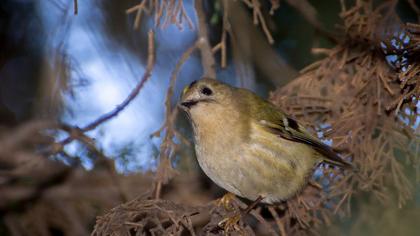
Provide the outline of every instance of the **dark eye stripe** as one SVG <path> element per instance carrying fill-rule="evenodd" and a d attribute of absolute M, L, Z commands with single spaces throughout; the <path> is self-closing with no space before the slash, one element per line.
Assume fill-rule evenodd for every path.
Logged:
<path fill-rule="evenodd" d="M 197 80 L 195 80 L 191 82 L 189 86 L 189 88 L 190 88 L 196 84 L 197 82 Z"/>

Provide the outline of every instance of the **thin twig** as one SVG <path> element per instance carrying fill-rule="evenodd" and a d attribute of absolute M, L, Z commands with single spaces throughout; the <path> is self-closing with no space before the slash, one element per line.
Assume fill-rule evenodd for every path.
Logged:
<path fill-rule="evenodd" d="M 74 0 L 74 15 L 77 15 L 78 13 L 78 0 Z"/>
<path fill-rule="evenodd" d="M 134 12 L 136 12 L 136 14 L 134 22 L 134 29 L 138 29 L 139 28 L 142 14 L 143 11 L 146 11 L 145 5 L 147 1 L 148 0 L 143 0 L 141 3 L 126 10 L 126 14 L 130 14 Z"/>
<path fill-rule="evenodd" d="M 273 206 L 269 206 L 268 209 L 275 220 L 276 223 L 282 236 L 287 236 L 287 234 L 283 223 L 278 214 L 274 208 Z"/>
<path fill-rule="evenodd" d="M 171 98 L 173 97 L 173 93 L 177 76 L 183 65 L 197 48 L 197 43 L 195 43 L 187 49 L 182 55 L 171 74 L 169 87 L 166 94 L 165 103 L 166 112 L 165 119 L 164 123 L 160 129 L 151 135 L 159 137 L 163 130 L 166 130 L 162 143 L 160 147 L 160 162 L 165 161 L 164 159 L 170 159 L 170 155 L 174 153 L 175 146 L 172 139 L 176 133 L 173 127 L 176 118 L 177 112 L 177 108 L 172 109 L 171 104 Z M 156 179 L 154 195 L 156 199 L 159 199 L 161 193 L 162 185 L 164 181 L 164 177 L 160 176 L 167 176 L 163 173 L 159 173 Z M 167 170 L 158 169 L 158 171 L 165 171 Z"/>
<path fill-rule="evenodd" d="M 271 44 L 275 43 L 274 42 L 274 40 L 268 27 L 265 20 L 260 8 L 261 6 L 259 0 L 252 0 L 252 2 L 248 0 L 243 0 L 243 1 L 248 7 L 253 9 L 253 23 L 256 25 L 261 24 L 262 29 L 267 38 L 268 42 Z"/>
<path fill-rule="evenodd" d="M 112 161 L 111 158 L 107 157 L 104 153 L 97 148 L 95 142 L 92 138 L 88 136 L 82 131 L 80 129 L 65 125 L 61 125 L 61 128 L 67 132 L 70 133 L 70 137 L 81 142 L 92 152 L 99 157 L 99 158 L 94 161 L 98 164 L 101 163 L 106 169 L 109 172 L 112 182 L 118 191 L 120 198 L 121 202 L 127 202 L 128 198 L 125 192 L 122 187 Z"/>
<path fill-rule="evenodd" d="M 126 99 L 113 110 L 101 116 L 89 124 L 79 130 L 83 131 L 81 132 L 86 132 L 94 129 L 98 126 L 108 121 L 119 114 L 123 110 L 135 99 L 148 80 L 151 76 L 151 72 L 153 69 L 155 62 L 155 57 L 154 32 L 149 30 L 148 36 L 148 40 L 149 44 L 148 47 L 148 57 L 146 70 L 142 78 Z M 58 143 L 64 146 L 74 140 L 71 136 L 70 136 Z"/>

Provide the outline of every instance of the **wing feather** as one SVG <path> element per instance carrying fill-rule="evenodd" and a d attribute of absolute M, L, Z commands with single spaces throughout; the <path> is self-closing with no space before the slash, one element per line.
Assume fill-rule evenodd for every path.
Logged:
<path fill-rule="evenodd" d="M 344 160 L 329 146 L 323 143 L 317 138 L 313 136 L 301 125 L 297 121 L 290 117 L 270 103 L 262 99 L 250 92 L 242 89 L 238 92 L 242 93 L 241 96 L 248 96 L 247 102 L 248 100 L 252 104 L 247 104 L 249 109 L 248 111 L 251 116 L 251 118 L 260 123 L 264 127 L 266 127 L 269 131 L 278 136 L 285 139 L 306 144 L 310 146 L 320 154 L 323 156 L 323 160 L 328 163 L 344 168 L 356 169 L 354 165 Z"/>
<path fill-rule="evenodd" d="M 355 169 L 353 164 L 343 160 L 331 147 L 323 143 L 317 139 L 311 136 L 305 131 L 302 130 L 302 125 L 295 129 L 282 122 L 281 121 L 282 125 L 278 125 L 266 122 L 265 120 L 259 121 L 272 132 L 282 138 L 297 142 L 303 143 L 309 145 L 324 157 L 324 161 L 330 164 L 344 168 L 348 169 Z M 286 119 L 291 119 L 290 117 Z"/>

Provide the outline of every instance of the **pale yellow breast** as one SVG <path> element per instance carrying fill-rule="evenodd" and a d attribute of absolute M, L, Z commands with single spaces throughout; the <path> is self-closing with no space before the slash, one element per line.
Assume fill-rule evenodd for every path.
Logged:
<path fill-rule="evenodd" d="M 197 159 L 202 169 L 216 184 L 237 195 L 253 200 L 260 196 L 265 197 L 264 202 L 269 203 L 287 199 L 297 193 L 306 182 L 317 160 L 313 156 L 314 151 L 303 144 L 283 139 L 269 132 L 257 122 L 240 123 L 240 114 L 234 112 L 226 113 L 225 107 L 223 113 L 216 110 L 205 116 L 200 115 L 198 119 L 194 120 Z"/>
<path fill-rule="evenodd" d="M 246 124 L 238 122 L 240 118 L 238 113 L 233 110 L 228 112 L 226 107 L 215 106 L 210 109 L 205 107 L 202 109 L 197 109 L 193 112 L 197 112 L 208 111 L 204 117 L 202 113 L 195 117 L 193 113 L 192 115 L 194 120 L 195 146 L 198 161 L 200 166 L 209 178 L 213 180 L 219 186 L 239 196 L 243 196 L 236 184 L 237 181 L 243 181 L 241 175 L 237 173 L 238 168 L 241 164 L 240 161 L 242 144 L 246 138 Z M 224 109 L 220 111 L 217 109 Z"/>

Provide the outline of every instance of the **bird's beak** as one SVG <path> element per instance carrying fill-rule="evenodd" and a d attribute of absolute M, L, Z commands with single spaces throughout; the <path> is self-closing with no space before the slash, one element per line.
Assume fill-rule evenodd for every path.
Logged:
<path fill-rule="evenodd" d="M 199 102 L 195 100 L 189 100 L 179 103 L 179 105 L 182 109 L 186 110 L 195 105 Z"/>
<path fill-rule="evenodd" d="M 194 104 L 198 103 L 191 100 L 185 100 L 187 101 L 183 101 L 179 103 L 178 104 L 179 107 L 184 110 L 188 110 L 191 106 L 196 105 Z M 181 99 L 184 98 L 189 89 L 189 88 L 187 85 L 183 90 L 181 95 Z"/>

